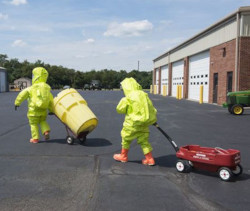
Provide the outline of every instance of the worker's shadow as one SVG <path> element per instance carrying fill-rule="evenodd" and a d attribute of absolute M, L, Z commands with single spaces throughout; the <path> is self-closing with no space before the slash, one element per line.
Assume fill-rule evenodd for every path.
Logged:
<path fill-rule="evenodd" d="M 176 155 L 172 154 L 174 155 L 167 155 L 159 157 L 155 157 L 154 160 L 155 158 L 155 165 L 158 166 L 162 167 L 175 168 L 175 164 L 177 160 Z M 136 160 L 134 161 L 128 161 L 131 162 L 141 164 L 141 160 Z"/>
<path fill-rule="evenodd" d="M 87 147 L 100 147 L 109 146 L 113 144 L 109 141 L 109 140 L 101 138 L 87 138 L 85 142 L 81 145 L 83 145 Z"/>
<path fill-rule="evenodd" d="M 160 166 L 161 167 L 175 168 L 175 166 L 177 159 L 175 154 L 172 154 L 163 156 L 157 157 L 155 157 L 155 161 L 156 165 Z"/>
<path fill-rule="evenodd" d="M 72 145 L 81 145 L 87 147 L 103 147 L 112 145 L 112 144 L 109 140 L 100 138 L 87 138 L 86 141 L 82 142 L 81 142 L 77 139 L 75 139 Z M 66 140 L 64 139 L 49 139 L 51 140 L 40 142 L 43 143 L 53 143 L 64 144 L 68 144 Z"/>

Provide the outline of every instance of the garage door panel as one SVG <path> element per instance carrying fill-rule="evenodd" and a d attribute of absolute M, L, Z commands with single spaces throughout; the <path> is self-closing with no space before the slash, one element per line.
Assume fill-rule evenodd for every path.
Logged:
<path fill-rule="evenodd" d="M 208 102 L 208 95 L 209 89 L 208 85 L 209 79 L 209 64 L 210 60 L 209 51 L 207 51 L 190 57 L 189 60 L 189 79 L 188 94 L 188 98 L 193 100 L 197 100 L 197 102 L 200 98 L 200 86 L 203 85 L 203 100 L 204 102 Z"/>
<path fill-rule="evenodd" d="M 161 68 L 161 94 L 165 93 L 163 91 L 163 87 L 165 84 L 168 89 L 168 75 L 169 71 L 168 69 L 168 65 L 164 66 Z M 166 92 L 167 94 L 167 89 Z"/>
<path fill-rule="evenodd" d="M 172 96 L 176 97 L 177 95 L 177 86 L 180 85 L 182 86 L 182 98 L 183 96 L 183 88 L 184 72 L 184 61 L 183 60 L 173 63 L 172 70 Z"/>

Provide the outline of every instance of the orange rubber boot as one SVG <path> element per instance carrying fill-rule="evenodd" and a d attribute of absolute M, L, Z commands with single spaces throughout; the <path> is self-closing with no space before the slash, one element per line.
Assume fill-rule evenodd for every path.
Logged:
<path fill-rule="evenodd" d="M 153 157 L 151 152 L 147 153 L 149 154 L 145 154 L 145 158 L 147 158 L 142 160 L 142 164 L 146 165 L 150 165 L 151 166 L 155 165 L 155 161 Z"/>
<path fill-rule="evenodd" d="M 48 131 L 44 132 L 44 134 L 45 140 L 49 140 L 50 138 L 49 131 Z"/>
<path fill-rule="evenodd" d="M 113 158 L 117 161 L 123 162 L 127 162 L 128 160 L 128 151 L 130 150 L 126 149 L 122 149 L 121 152 L 121 154 L 114 154 Z"/>
<path fill-rule="evenodd" d="M 38 143 L 40 141 L 37 139 L 30 139 L 30 143 Z"/>

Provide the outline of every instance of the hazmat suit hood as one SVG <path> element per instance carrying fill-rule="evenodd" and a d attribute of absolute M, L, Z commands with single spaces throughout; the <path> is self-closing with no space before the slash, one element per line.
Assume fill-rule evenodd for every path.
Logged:
<path fill-rule="evenodd" d="M 127 96 L 133 91 L 140 90 L 142 90 L 142 89 L 141 85 L 137 83 L 137 82 L 134 78 L 130 77 L 132 78 L 125 78 L 121 83 L 122 88 L 126 97 Z"/>
<path fill-rule="evenodd" d="M 42 67 L 36 67 L 38 68 L 34 68 L 32 72 L 33 75 L 32 80 L 32 84 L 34 84 L 42 82 L 46 83 L 48 77 L 48 73 L 46 69 Z"/>

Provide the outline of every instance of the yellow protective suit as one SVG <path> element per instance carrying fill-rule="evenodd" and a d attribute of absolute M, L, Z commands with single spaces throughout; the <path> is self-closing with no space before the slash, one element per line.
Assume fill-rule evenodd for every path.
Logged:
<path fill-rule="evenodd" d="M 27 117 L 28 117 L 31 130 L 31 133 L 32 139 L 39 139 L 39 127 L 38 127 L 40 124 L 42 134 L 43 134 L 50 131 L 50 127 L 46 121 L 48 109 L 51 112 L 53 112 L 53 96 L 50 91 L 51 90 L 50 86 L 46 83 L 48 77 L 48 73 L 46 69 L 41 67 L 36 67 L 38 68 L 34 68 L 32 72 L 33 74 L 32 82 L 32 86 L 25 89 L 20 92 L 17 97 L 15 101 L 15 106 L 20 106 L 23 101 L 26 100 L 28 101 L 28 108 Z"/>
<path fill-rule="evenodd" d="M 141 87 L 134 78 L 127 78 L 120 82 L 125 95 L 120 101 L 116 108 L 117 112 L 121 114 L 125 114 L 125 120 L 123 124 L 123 128 L 121 132 L 122 140 L 122 148 L 129 149 L 131 142 L 135 139 L 137 139 L 137 143 L 141 145 L 144 155 L 152 151 L 152 148 L 148 140 L 149 136 L 149 125 L 151 125 L 157 121 L 157 116 L 156 118 L 157 111 L 154 107 L 150 99 L 149 98 L 147 93 L 143 92 Z"/>

